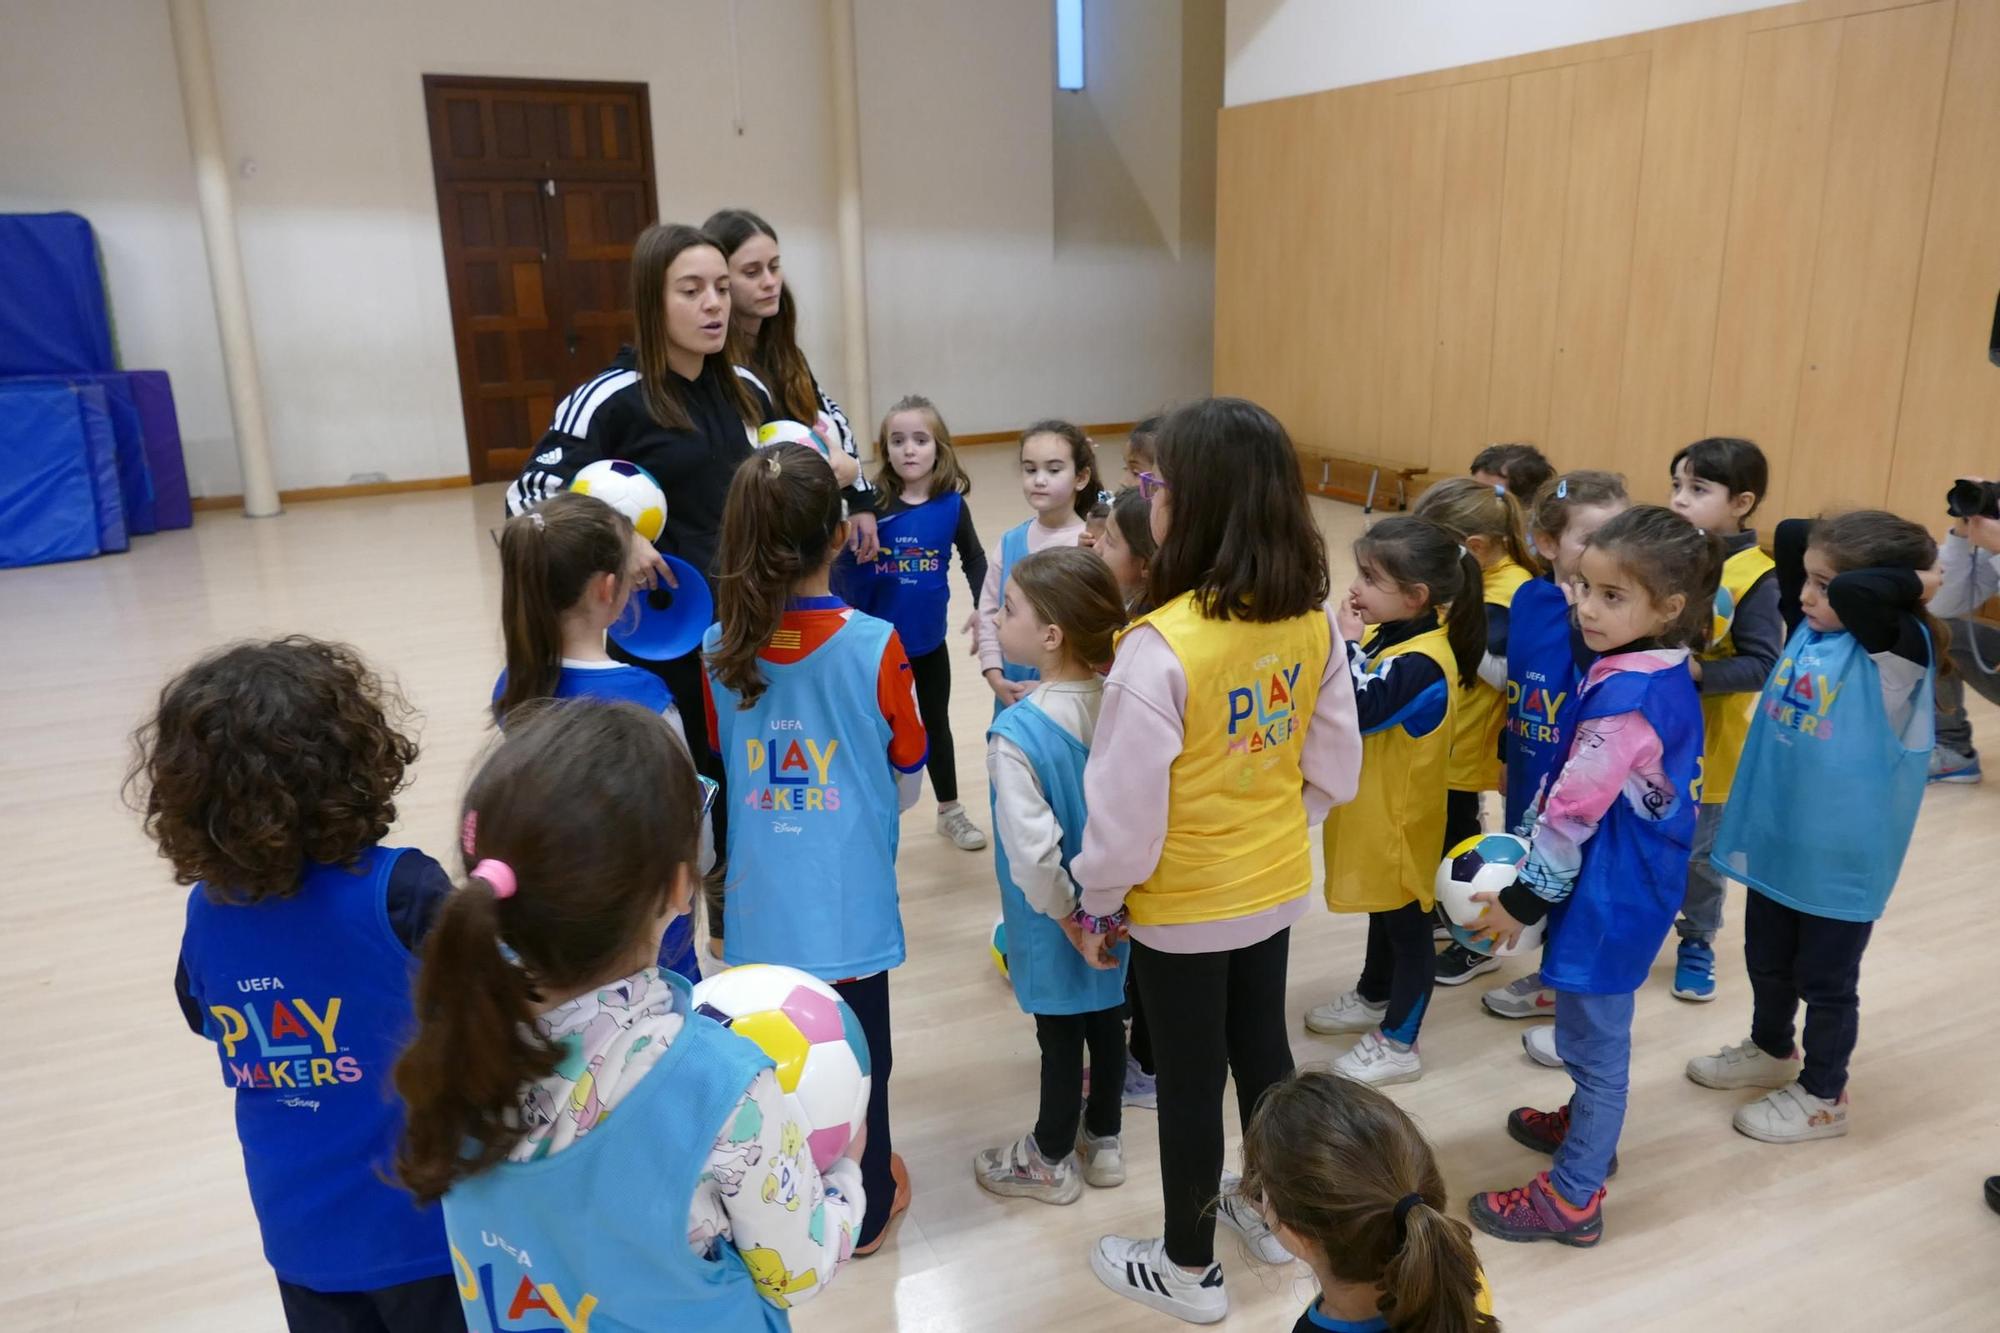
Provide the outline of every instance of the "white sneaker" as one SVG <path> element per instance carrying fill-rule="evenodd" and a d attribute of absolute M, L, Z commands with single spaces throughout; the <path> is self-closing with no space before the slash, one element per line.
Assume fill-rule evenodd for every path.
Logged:
<path fill-rule="evenodd" d="M 1521 1019 L 1553 1016 L 1556 1000 L 1554 991 L 1546 986 L 1539 970 L 1525 975 L 1504 986 L 1488 990 L 1482 997 L 1482 1004 L 1491 1013 L 1502 1018 Z"/>
<path fill-rule="evenodd" d="M 1528 1056 L 1539 1065 L 1551 1068 L 1563 1068 L 1565 1063 L 1557 1051 L 1554 1024 L 1535 1026 L 1522 1034 L 1522 1044 Z"/>
<path fill-rule="evenodd" d="M 1104 1235 L 1095 1246 L 1091 1258 L 1092 1271 L 1107 1288 L 1128 1299 L 1194 1324 L 1213 1324 L 1228 1315 L 1228 1299 L 1219 1263 L 1212 1263 L 1199 1275 L 1188 1273 L 1166 1258 L 1164 1238 L 1140 1239 Z"/>
<path fill-rule="evenodd" d="M 1082 1192 L 1082 1181 L 1077 1156 L 1073 1153 L 1052 1164 L 1044 1157 L 1030 1133 L 1010 1145 L 983 1150 L 975 1156 L 974 1171 L 976 1182 L 988 1192 L 1007 1197 L 1027 1197 L 1054 1205 L 1065 1205 L 1075 1202 Z"/>
<path fill-rule="evenodd" d="M 1416 1081 L 1421 1077 L 1422 1067 L 1416 1048 L 1396 1044 L 1377 1031 L 1365 1034 L 1350 1050 L 1332 1063 L 1333 1073 L 1377 1087 Z"/>
<path fill-rule="evenodd" d="M 1080 1129 L 1077 1148 L 1082 1164 L 1083 1180 L 1094 1188 L 1110 1188 L 1124 1184 L 1126 1173 L 1122 1158 L 1122 1139 L 1118 1136 L 1094 1138 L 1085 1130 Z"/>
<path fill-rule="evenodd" d="M 1737 1109 L 1732 1122 L 1736 1131 L 1759 1141 L 1781 1144 L 1842 1136 L 1848 1132 L 1848 1107 L 1846 1093 L 1831 1101 L 1811 1095 L 1795 1081 Z"/>
<path fill-rule="evenodd" d="M 1803 1064 L 1797 1054 L 1782 1060 L 1770 1056 L 1748 1039 L 1737 1045 L 1723 1048 L 1718 1054 L 1693 1058 L 1686 1064 L 1686 1076 L 1698 1085 L 1725 1090 L 1752 1088 L 1782 1089 L 1796 1079 Z"/>
<path fill-rule="evenodd" d="M 1367 1032 L 1377 1029 L 1386 1013 L 1387 1002 L 1377 1005 L 1364 1000 L 1358 990 L 1350 990 L 1327 1003 L 1311 1008 L 1305 1018 L 1305 1026 L 1310 1031 L 1324 1035 Z"/>
<path fill-rule="evenodd" d="M 1224 1171 L 1220 1181 L 1220 1195 L 1217 1207 L 1218 1220 L 1236 1232 L 1251 1255 L 1263 1263 L 1274 1265 L 1291 1264 L 1295 1258 L 1281 1243 L 1267 1224 L 1255 1204 L 1242 1196 L 1240 1176 Z"/>
<path fill-rule="evenodd" d="M 936 823 L 937 832 L 952 842 L 957 848 L 967 851 L 976 851 L 987 847 L 987 836 L 970 819 L 962 805 L 939 811 Z"/>

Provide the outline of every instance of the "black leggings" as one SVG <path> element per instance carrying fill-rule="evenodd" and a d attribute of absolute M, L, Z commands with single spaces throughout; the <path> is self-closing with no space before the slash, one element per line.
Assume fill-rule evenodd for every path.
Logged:
<path fill-rule="evenodd" d="M 711 812 L 716 867 L 702 887 L 710 937 L 718 941 L 724 938 L 723 909 L 723 882 L 726 877 L 728 809 L 725 770 L 720 756 L 711 748 L 704 704 L 703 671 L 699 650 L 665 662 L 641 660 L 626 653 L 615 643 L 607 642 L 608 653 L 616 660 L 645 669 L 660 678 L 672 694 L 698 772 L 716 782 L 719 787 Z"/>
<path fill-rule="evenodd" d="M 1357 989 L 1367 1003 L 1389 1005 L 1380 1027 L 1385 1035 L 1406 1045 L 1414 1044 L 1434 985 L 1436 957 L 1428 913 L 1414 900 L 1394 910 L 1369 913 L 1366 953 Z"/>
<path fill-rule="evenodd" d="M 1149 1024 L 1132 974 L 1129 969 L 1125 988 L 1127 1013 L 1130 1020 L 1130 1036 L 1129 1047 L 1132 1058 L 1142 1073 L 1151 1076 L 1155 1074 L 1155 1070 Z"/>
<path fill-rule="evenodd" d="M 1450 790 L 1447 794 L 1445 832 L 1440 857 L 1447 855 L 1461 842 L 1482 832 L 1481 805 L 1481 794 L 1477 792 Z"/>
<path fill-rule="evenodd" d="M 1112 1137 L 1120 1134 L 1124 1068 L 1124 1033 L 1120 1005 L 1092 1013 L 1034 1016 L 1041 1055 L 1040 1106 L 1033 1137 L 1044 1158 L 1059 1162 L 1075 1147 L 1080 1117 L 1094 1138 Z M 1090 1055 L 1091 1079 L 1088 1106 L 1081 1109 L 1083 1057 L 1086 1047 Z"/>
<path fill-rule="evenodd" d="M 890 1168 L 892 1145 L 889 1117 L 889 1083 L 893 1065 L 890 1018 L 889 973 L 885 971 L 857 980 L 835 983 L 833 988 L 852 1010 L 868 1044 L 871 1066 L 870 1100 L 867 1112 L 867 1138 L 860 1164 L 867 1210 L 855 1242 L 858 1247 L 872 1243 L 889 1221 L 896 1188 Z"/>
<path fill-rule="evenodd" d="M 454 1276 L 441 1275 L 392 1286 L 364 1291 L 326 1293 L 278 1280 L 281 1301 L 289 1333 L 448 1333 L 466 1328 L 464 1310 Z"/>
<path fill-rule="evenodd" d="M 1224 1153 L 1223 1101 L 1226 1081 L 1234 1074 L 1240 1122 L 1247 1124 L 1263 1092 L 1293 1071 L 1285 1002 L 1289 929 L 1260 942 L 1229 951 L 1193 954 L 1162 952 L 1133 940 L 1133 968 L 1146 1011 L 1156 1031 L 1158 1117 L 1167 1257 L 1182 1267 L 1205 1268 L 1214 1259 L 1215 1210 Z"/>
<path fill-rule="evenodd" d="M 1811 1095 L 1833 1101 L 1846 1089 L 1850 1059 L 1858 1041 L 1858 981 L 1861 962 L 1874 923 L 1841 921 L 1800 912 L 1753 891 L 1745 894 L 1745 955 L 1753 996 L 1752 1040 L 1766 1054 L 1781 1060 L 1793 1054 L 1798 1006 L 1803 999 L 1806 1011 L 1802 1071 L 1798 1081 Z"/>
<path fill-rule="evenodd" d="M 928 738 L 929 748 L 927 767 L 938 804 L 943 805 L 958 801 L 958 788 L 949 713 L 951 685 L 951 644 L 947 642 L 930 652 L 910 659 L 920 718 Z"/>

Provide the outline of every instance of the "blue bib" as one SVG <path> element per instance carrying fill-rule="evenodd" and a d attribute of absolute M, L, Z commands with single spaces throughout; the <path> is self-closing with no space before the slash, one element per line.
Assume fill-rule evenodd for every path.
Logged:
<path fill-rule="evenodd" d="M 1797 911 L 1836 920 L 1867 922 L 1880 918 L 1898 877 L 1925 790 L 1934 734 L 1934 663 L 1917 689 L 1909 721 L 1900 736 L 1891 731 L 1878 666 L 1850 633 L 1816 631 L 1802 621 L 1763 688 L 1711 858 L 1718 871 Z"/>
<path fill-rule="evenodd" d="M 964 500 L 954 491 L 879 519 L 880 554 L 874 566 L 864 610 L 892 623 L 909 656 L 914 659 L 934 651 L 946 641 L 949 598 L 949 563 Z"/>
<path fill-rule="evenodd" d="M 1506 710 L 1503 743 L 1506 764 L 1505 823 L 1508 830 L 1517 829 L 1538 794 L 1567 756 L 1582 673 L 1577 669 L 1572 645 L 1570 607 L 1559 586 L 1546 577 L 1522 583 L 1510 606 L 1507 655 Z"/>
<path fill-rule="evenodd" d="M 1013 880 L 1003 841 L 996 832 L 993 843 L 1006 932 L 1008 973 L 1018 1002 L 1024 1013 L 1049 1015 L 1091 1013 L 1122 1005 L 1129 945 L 1121 944 L 1113 949 L 1120 965 L 1114 970 L 1097 970 L 1086 964 L 1058 923 L 1029 904 Z M 1032 765 L 1062 833 L 1062 865 L 1066 872 L 1080 850 L 1086 817 L 1083 778 L 1088 749 L 1029 698 L 1002 713 L 987 733 L 1018 745 Z"/>
<path fill-rule="evenodd" d="M 894 866 L 901 827 L 895 773 L 887 754 L 892 732 L 879 703 L 876 681 L 892 630 L 888 623 L 855 611 L 834 635 L 797 663 L 757 662 L 768 688 L 748 710 L 711 670 L 709 677 L 732 811 L 728 824 L 728 881 L 725 887 L 725 960 L 731 964 L 761 962 L 794 966 L 832 983 L 897 967 L 906 957 Z M 710 629 L 704 652 L 714 652 L 720 641 L 720 628 Z"/>
<path fill-rule="evenodd" d="M 693 1014 L 656 1065 L 596 1128 L 564 1150 L 530 1163 L 504 1162 L 455 1185 L 442 1200 L 453 1271 L 472 1333 L 635 1333 L 674 1329 L 787 1329 L 789 1317 L 759 1296 L 753 1268 L 772 1281 L 786 1275 L 764 1269 L 771 1251 L 742 1254 L 725 1241 L 712 1259 L 699 1259 L 687 1245 L 689 1208 L 710 1151 L 757 1073 L 773 1063 L 758 1048 L 705 1017 Z M 679 1012 L 689 1012 L 685 980 L 671 976 Z"/>
<path fill-rule="evenodd" d="M 389 872 L 403 849 L 375 847 L 354 868 L 310 866 L 295 894 L 244 905 L 213 902 L 200 884 L 189 895 L 182 952 L 192 992 L 204 1010 L 204 1035 L 217 1043 L 224 1084 L 236 1090 L 236 1121 L 248 1182 L 269 1262 L 281 1280 L 326 1292 L 370 1290 L 443 1274 L 449 1267 L 440 1215 L 386 1180 L 403 1127 L 403 1108 L 391 1082 L 392 1066 L 415 1029 L 411 993 L 417 962 L 392 932 L 385 909 Z"/>
<path fill-rule="evenodd" d="M 1589 994 L 1626 994 L 1637 990 L 1644 982 L 1685 897 L 1687 868 L 1699 802 L 1696 787 L 1704 736 L 1699 694 L 1685 666 L 1655 672 L 1617 671 L 1601 679 L 1577 700 L 1575 722 L 1639 711 L 1657 734 L 1663 746 L 1662 765 L 1673 794 L 1665 809 L 1641 814 L 1621 792 L 1584 846 L 1582 866 L 1572 895 L 1551 911 L 1542 974 L 1555 990 Z"/>
<path fill-rule="evenodd" d="M 1038 520 L 1030 519 L 1005 533 L 1001 539 L 998 587 L 998 595 L 1003 598 L 1012 567 L 1028 554 L 1027 537 L 1029 525 Z M 1003 658 L 1003 675 L 1006 680 L 1019 682 L 1039 680 L 1039 670 L 1018 665 Z M 999 717 L 1003 710 L 1000 700 L 996 697 L 994 703 L 994 716 Z"/>

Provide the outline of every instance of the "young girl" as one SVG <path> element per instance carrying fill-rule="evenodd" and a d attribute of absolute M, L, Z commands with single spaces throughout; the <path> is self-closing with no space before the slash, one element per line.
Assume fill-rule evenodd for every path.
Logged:
<path fill-rule="evenodd" d="M 1686 897 L 1676 926 L 1680 939 L 1672 993 L 1680 999 L 1705 1003 L 1715 996 L 1714 939 L 1723 921 L 1724 883 L 1710 863 L 1710 855 L 1757 699 L 1785 641 L 1773 561 L 1759 546 L 1755 529 L 1744 527 L 1768 488 L 1768 467 L 1760 448 L 1748 440 L 1714 436 L 1686 446 L 1671 460 L 1672 509 L 1702 529 L 1723 539 L 1726 553 L 1708 648 L 1689 663 L 1702 696 L 1705 731 L 1701 802 L 1690 863 Z"/>
<path fill-rule="evenodd" d="M 1533 444 L 1522 442 L 1490 444 L 1476 453 L 1469 470 L 1472 479 L 1486 485 L 1503 487 L 1522 505 L 1531 505 L 1550 479 L 1555 476 L 1555 469 Z"/>
<path fill-rule="evenodd" d="M 407 706 L 347 647 L 296 637 L 232 647 L 205 658 L 164 686 L 153 718 L 140 731 L 128 789 L 189 899 L 175 986 L 189 1027 L 217 1044 L 223 1082 L 235 1091 L 235 1119 L 252 1201 L 290 1329 L 410 1332 L 463 1328 L 441 1217 L 383 1180 L 402 1128 L 403 1105 L 388 1092 L 389 1069 L 412 1024 L 413 956 L 451 888 L 442 868 L 419 850 L 382 846 L 418 747 L 399 727 Z"/>
<path fill-rule="evenodd" d="M 1152 415 L 1137 423 L 1128 434 L 1123 454 L 1123 474 L 1121 489 L 1139 487 L 1141 474 L 1154 470 L 1156 458 L 1156 441 L 1164 419 L 1163 415 Z"/>
<path fill-rule="evenodd" d="M 532 1327 L 694 1327 L 787 1329 L 786 1307 L 817 1296 L 849 1255 L 863 1202 L 856 1164 L 845 1157 L 819 1173 L 765 1054 L 691 1008 L 686 981 L 654 966 L 664 926 L 690 906 L 701 797 L 688 754 L 658 713 L 629 704 L 564 701 L 516 720 L 474 777 L 461 809 L 462 886 L 447 899 L 427 948 L 416 1003 L 421 1025 L 395 1071 L 410 1114 L 397 1171 L 419 1200 L 442 1199 L 459 1299 L 469 1326 L 485 1333 Z"/>
<path fill-rule="evenodd" d="M 1452 532 L 1423 518 L 1398 516 L 1379 522 L 1354 544 L 1358 572 L 1339 613 L 1364 746 L 1357 799 L 1329 814 L 1324 830 L 1326 904 L 1335 911 L 1368 913 L 1367 954 L 1357 988 L 1307 1013 L 1306 1024 L 1312 1032 L 1364 1034 L 1333 1066 L 1336 1073 L 1375 1085 L 1414 1081 L 1423 1073 L 1416 1042 L 1433 987 L 1435 961 L 1430 922 L 1436 866 L 1445 829 L 1449 764 L 1456 716 L 1466 691 L 1476 684 L 1486 640 L 1479 561 Z"/>
<path fill-rule="evenodd" d="M 1707 1087 L 1772 1090 L 1734 1113 L 1735 1129 L 1762 1142 L 1787 1143 L 1844 1135 L 1848 1127 L 1847 1076 L 1858 1030 L 1858 977 L 1862 955 L 1898 877 L 1924 793 L 1933 738 L 1936 667 L 1948 651 L 1948 633 L 1922 606 L 1939 583 L 1935 542 L 1921 526 L 1880 511 L 1855 511 L 1811 524 L 1801 568 L 1781 568 L 1781 577 L 1800 590 L 1803 619 L 1766 686 L 1744 750 L 1736 788 L 1715 839 L 1714 864 L 1719 871 L 1746 884 L 1745 950 L 1754 1004 L 1750 1039 L 1688 1064 L 1687 1077 Z M 1793 1044 L 1799 1000 L 1807 1004 L 1803 1062 Z M 1790 523 L 1779 525 L 1781 559 L 1796 545 L 1786 539 Z"/>
<path fill-rule="evenodd" d="M 1443 854 L 1481 831 L 1481 792 L 1502 790 L 1506 784 L 1501 739 L 1506 710 L 1505 694 L 1509 609 L 1516 593 L 1541 567 L 1530 547 L 1522 509 L 1505 487 L 1461 477 L 1447 480 L 1424 492 L 1412 513 L 1437 523 L 1456 536 L 1480 564 L 1487 630 L 1478 679 L 1465 693 L 1455 719 L 1451 742 Z M 1455 986 L 1499 967 L 1499 960 L 1454 943 L 1437 955 L 1434 972 L 1438 985 Z"/>
<path fill-rule="evenodd" d="M 881 460 L 875 490 L 882 498 L 878 527 L 880 554 L 873 567 L 865 610 L 892 623 L 909 656 L 923 725 L 930 742 L 928 769 L 938 805 L 937 831 L 964 851 L 985 848 L 986 836 L 970 819 L 959 800 L 953 740 L 949 726 L 950 652 L 946 641 L 950 555 L 956 546 L 963 573 L 976 600 L 987 579 L 988 563 L 965 498 L 972 488 L 956 457 L 946 425 L 931 401 L 911 394 L 896 402 L 883 419 L 876 443 Z"/>
<path fill-rule="evenodd" d="M 830 568 L 847 537 L 837 481 L 824 458 L 807 446 L 788 444 L 763 449 L 738 470 L 724 514 L 723 562 L 717 589 L 719 620 L 704 640 L 710 742 L 725 763 L 731 796 L 742 804 L 729 828 L 725 960 L 732 964 L 762 962 L 795 966 L 831 983 L 852 1008 L 869 1042 L 873 1081 L 862 1173 L 869 1203 L 856 1251 L 869 1254 L 883 1241 L 890 1218 L 908 1207 L 907 1175 L 892 1151 L 887 1095 L 892 1064 L 888 972 L 906 957 L 895 870 L 901 813 L 918 798 L 927 747 L 904 650 L 891 624 L 846 607 L 829 593 Z"/>
<path fill-rule="evenodd" d="M 1294 1325 L 1293 1333 L 1499 1333 L 1469 1228 L 1446 1215 L 1446 1190 L 1432 1150 L 1413 1121 L 1385 1095 L 1321 1068 L 1298 1071 L 1269 1090 L 1244 1132 L 1244 1194 L 1257 1200 L 1279 1243 L 1311 1266 L 1321 1291 Z"/>
<path fill-rule="evenodd" d="M 1530 513 L 1533 541 L 1547 568 L 1545 574 L 1520 585 L 1508 612 L 1505 745 L 1505 828 L 1516 831 L 1567 753 L 1577 692 L 1594 657 L 1577 628 L 1571 606 L 1582 552 L 1592 533 L 1630 505 L 1622 476 L 1604 471 L 1580 471 L 1566 474 L 1543 488 Z M 1553 1017 L 1554 996 L 1538 969 L 1483 994 L 1482 1005 L 1498 1017 L 1517 1019 Z M 1545 1064 L 1559 1065 L 1548 1028 L 1537 1028 L 1524 1035 L 1531 1055 Z"/>
<path fill-rule="evenodd" d="M 1517 1189 L 1474 1196 L 1470 1212 L 1477 1227 L 1503 1239 L 1592 1246 L 1601 1238 L 1604 1182 L 1613 1171 L 1626 1106 L 1634 1002 L 1682 901 L 1696 813 L 1702 733 L 1699 697 L 1685 663 L 1708 633 L 1721 562 L 1721 543 L 1662 506 L 1641 506 L 1611 519 L 1592 535 L 1578 565 L 1576 617 L 1587 646 L 1598 655 L 1576 701 L 1569 756 L 1535 808 L 1531 850 L 1514 885 L 1475 897 L 1488 904 L 1487 929 L 1498 945 L 1513 944 L 1527 924 L 1548 917 L 1549 929 L 1541 976 L 1562 996 L 1555 1012 L 1556 1046 L 1576 1086 L 1573 1100 L 1551 1114 L 1521 1107 L 1508 1116 L 1508 1134 L 1526 1146 L 1555 1155 L 1553 1167 Z"/>
<path fill-rule="evenodd" d="M 1085 531 L 1079 539 L 1078 545 L 1083 548 L 1093 550 L 1099 547 L 1111 518 L 1113 497 L 1108 490 L 1098 490 L 1085 516 Z"/>
<path fill-rule="evenodd" d="M 1022 558 L 1004 590 L 998 634 L 1009 659 L 1036 667 L 1039 684 L 1032 694 L 997 718 L 989 734 L 988 764 L 997 839 L 995 860 L 1007 933 L 1009 976 L 1021 1010 L 1033 1016 L 1042 1059 L 1039 1115 L 1032 1132 L 1012 1144 L 980 1152 L 974 1162 L 975 1180 L 989 1192 L 1067 1205 L 1080 1196 L 1083 1181 L 1100 1188 L 1123 1183 L 1120 1106 L 1125 1062 L 1123 1014 L 1126 949 L 1119 947 L 1116 970 L 1093 970 L 1073 946 L 1078 891 L 1069 873 L 1086 825 L 1083 773 L 1105 686 L 1096 668 L 1111 661 L 1113 636 L 1127 620 L 1122 599 L 1105 563 L 1078 549 L 1052 548 Z M 1087 1047 L 1093 1076 L 1080 1127 L 1083 1057 Z"/>
<path fill-rule="evenodd" d="M 995 694 L 995 715 L 1032 691 L 1032 669 L 1006 661 L 997 640 L 998 605 L 1002 588 L 1014 564 L 1028 553 L 1054 546 L 1077 546 L 1085 530 L 1084 520 L 1096 498 L 1096 463 L 1091 443 L 1079 428 L 1065 421 L 1045 420 L 1030 426 L 1020 438 L 1019 453 L 1023 491 L 1035 516 L 1002 535 L 999 562 L 990 567 L 978 600 L 975 625 L 975 648 L 984 676 Z"/>
<path fill-rule="evenodd" d="M 1097 1277 L 1119 1295 L 1198 1323 L 1224 1318 L 1229 1304 L 1213 1248 L 1218 1216 L 1260 1252 L 1283 1257 L 1260 1218 L 1223 1175 L 1223 1089 L 1232 1072 L 1244 1123 L 1264 1091 L 1293 1067 L 1284 1005 L 1289 929 L 1303 914 L 1313 878 L 1308 826 L 1354 793 L 1361 753 L 1351 686 L 1330 616 L 1324 545 L 1305 500 L 1295 453 L 1280 423 L 1247 400 L 1222 398 L 1178 408 L 1161 427 L 1156 473 L 1146 477 L 1157 549 L 1149 575 L 1154 608 L 1121 639 L 1084 778 L 1090 820 L 1071 873 L 1084 892 L 1079 920 L 1086 957 L 1107 967 L 1107 933 L 1130 921 L 1133 971 L 1155 1039 L 1165 1238 L 1103 1237 L 1091 1257 Z"/>

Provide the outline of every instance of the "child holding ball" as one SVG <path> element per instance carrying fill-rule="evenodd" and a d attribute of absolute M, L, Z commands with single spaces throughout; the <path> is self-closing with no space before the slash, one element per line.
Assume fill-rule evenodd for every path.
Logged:
<path fill-rule="evenodd" d="M 1032 691 L 1033 669 L 1006 660 L 997 639 L 998 605 L 1002 588 L 1014 564 L 1029 553 L 1054 546 L 1079 546 L 1086 530 L 1086 518 L 1097 500 L 1096 462 L 1092 444 L 1079 427 L 1065 421 L 1051 419 L 1034 423 L 1022 434 L 1018 448 L 1022 489 L 1034 516 L 1006 532 L 1001 539 L 998 562 L 990 566 L 973 621 L 975 654 L 980 658 L 982 672 L 995 694 L 995 715 Z"/>

